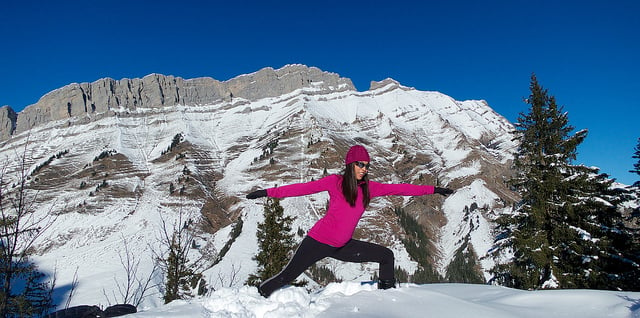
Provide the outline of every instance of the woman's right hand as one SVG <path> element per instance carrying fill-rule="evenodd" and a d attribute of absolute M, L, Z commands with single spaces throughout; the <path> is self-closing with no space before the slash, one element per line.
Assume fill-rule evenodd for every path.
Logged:
<path fill-rule="evenodd" d="M 246 197 L 248 199 L 255 199 L 268 196 L 267 195 L 267 191 L 265 190 L 258 190 L 248 194 Z"/>

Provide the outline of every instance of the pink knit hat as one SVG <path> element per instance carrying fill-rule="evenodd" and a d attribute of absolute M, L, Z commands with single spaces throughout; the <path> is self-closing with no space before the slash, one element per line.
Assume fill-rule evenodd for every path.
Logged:
<path fill-rule="evenodd" d="M 347 153 L 345 159 L 345 165 L 347 165 L 353 162 L 360 161 L 364 161 L 368 162 L 370 161 L 370 157 L 367 151 L 364 147 L 359 145 L 355 145 L 350 148 Z"/>

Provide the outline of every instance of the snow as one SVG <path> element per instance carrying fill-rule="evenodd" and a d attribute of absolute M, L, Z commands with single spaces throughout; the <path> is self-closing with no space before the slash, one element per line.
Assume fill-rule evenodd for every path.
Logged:
<path fill-rule="evenodd" d="M 485 182 L 481 180 L 475 180 L 468 186 L 458 189 L 452 195 L 448 196 L 443 205 L 443 210 L 447 218 L 448 222 L 442 229 L 439 241 L 439 250 L 443 251 L 443 257 L 438 264 L 438 269 L 441 275 L 445 275 L 446 264 L 448 265 L 463 242 L 462 238 L 470 235 L 471 243 L 480 259 L 484 259 L 482 264 L 484 268 L 491 268 L 493 264 L 490 259 L 485 257 L 493 244 L 493 239 L 490 222 L 482 212 L 481 208 L 485 207 L 492 208 L 498 205 L 499 197 L 491 191 L 487 189 Z M 474 202 L 479 209 L 472 210 L 469 205 Z M 462 212 L 468 210 L 467 214 Z"/>
<path fill-rule="evenodd" d="M 254 189 L 280 183 L 303 182 L 316 175 L 305 169 L 313 158 L 297 147 L 289 153 L 290 169 L 269 180 L 255 171 L 261 162 L 248 171 L 264 145 L 279 133 L 301 125 L 316 125 L 310 133 L 301 135 L 299 145 L 305 147 L 308 138 L 331 140 L 335 135 L 346 141 L 374 140 L 378 146 L 375 151 L 400 161 L 405 158 L 391 150 L 395 138 L 407 138 L 407 152 L 415 152 L 418 147 L 422 155 L 434 161 L 429 169 L 446 183 L 459 181 L 466 185 L 447 198 L 443 207 L 447 222 L 436 243 L 441 259 L 437 269 L 442 273 L 466 236 L 480 258 L 483 272 L 492 267 L 492 259 L 486 256 L 492 245 L 491 221 L 486 215 L 504 208 L 480 176 L 486 157 L 469 161 L 471 149 L 462 146 L 466 139 L 487 138 L 497 161 L 504 162 L 515 147 L 510 134 L 513 127 L 481 101 L 458 102 L 443 94 L 403 88 L 394 83 L 366 92 L 336 91 L 319 93 L 316 88 L 304 88 L 281 96 L 252 101 L 234 98 L 233 102 L 207 105 L 112 110 L 119 113 L 83 124 L 74 119 L 51 122 L 35 128 L 27 135 L 13 136 L 13 142 L 0 147 L 0 158 L 10 157 L 28 142 L 38 146 L 29 153 L 33 167 L 60 151 L 70 149 L 72 154 L 51 164 L 72 163 L 81 167 L 103 151 L 112 149 L 127 157 L 135 168 L 149 175 L 109 178 L 110 184 L 132 190 L 136 198 L 113 198 L 105 205 L 88 196 L 89 189 L 78 191 L 78 184 L 62 185 L 60 191 L 48 193 L 56 198 L 55 208 L 40 207 L 38 211 L 56 210 L 61 212 L 53 225 L 36 245 L 37 252 L 33 259 L 44 272 L 57 274 L 57 298 L 63 302 L 76 272 L 80 280 L 69 305 L 111 305 L 103 296 L 116 293 L 114 282 L 123 282 L 126 274 L 120 261 L 123 241 L 128 242 L 132 252 L 140 261 L 139 273 L 146 277 L 153 269 L 152 253 L 160 250 L 158 237 L 163 217 L 171 227 L 175 220 L 173 207 L 181 206 L 188 215 L 198 215 L 203 205 L 198 200 L 178 199 L 167 195 L 167 184 L 181 174 L 183 165 L 155 161 L 179 132 L 191 143 L 207 150 L 211 167 L 224 175 L 216 184 L 217 190 L 242 199 L 229 210 L 242 211 L 243 230 L 223 259 L 203 273 L 214 292 L 206 297 L 163 305 L 158 291 L 154 290 L 143 302 L 136 317 L 421 317 L 426 315 L 438 317 L 553 317 L 558 316 L 587 317 L 639 317 L 640 294 L 597 291 L 545 291 L 529 292 L 484 285 L 403 285 L 397 290 L 380 291 L 369 285 L 359 284 L 377 270 L 377 264 L 353 264 L 330 260 L 329 266 L 343 282 L 330 284 L 322 289 L 315 285 L 311 294 L 302 288 L 288 288 L 277 292 L 269 299 L 263 299 L 254 288 L 243 286 L 247 276 L 256 270 L 256 262 L 252 260 L 257 247 L 256 226 L 262 219 L 262 207 L 259 201 L 242 200 L 243 195 Z M 299 213 L 293 228 L 307 230 L 320 216 L 326 193 L 281 201 L 287 213 Z M 209 244 L 211 249 L 192 253 L 216 253 L 228 242 L 232 224 L 209 237 L 198 237 L 198 243 Z M 392 239 L 397 265 L 410 272 L 418 268 L 396 238 Z M 101 207 L 88 213 L 76 208 L 86 202 Z M 378 210 L 390 207 L 388 201 L 372 203 Z M 465 208 L 473 203 L 479 208 L 464 214 Z M 337 173 L 339 167 L 328 167 L 330 173 Z M 152 283 L 160 283 L 157 276 Z"/>
<path fill-rule="evenodd" d="M 481 173 L 481 164 L 478 160 L 473 160 L 469 166 L 460 166 L 456 169 L 451 172 L 447 174 L 443 181 L 446 185 L 452 180 L 459 178 L 463 178 L 468 176 L 472 176 Z"/>
<path fill-rule="evenodd" d="M 533 317 L 578 317 L 582 318 L 623 317 L 640 317 L 640 292 L 625 292 L 586 290 L 560 290 L 526 291 L 487 285 L 453 284 L 431 284 L 425 285 L 401 284 L 399 288 L 387 290 L 377 290 L 375 286 L 358 282 L 343 282 L 330 284 L 319 292 L 311 293 L 300 287 L 288 287 L 275 292 L 268 300 L 260 296 L 254 287 L 226 288 L 215 291 L 209 296 L 189 301 L 175 301 L 167 305 L 146 311 L 142 311 L 126 317 L 208 317 L 231 318 L 254 317 L 258 318 L 323 317 L 434 317 L 445 318 L 450 317 L 499 318 L 516 317 L 520 318 Z"/>

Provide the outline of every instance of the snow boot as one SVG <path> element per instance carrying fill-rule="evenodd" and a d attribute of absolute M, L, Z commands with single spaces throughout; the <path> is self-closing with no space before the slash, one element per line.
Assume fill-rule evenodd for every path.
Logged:
<path fill-rule="evenodd" d="M 261 285 L 257 287 L 259 293 L 262 297 L 267 298 L 271 295 L 267 294 L 261 287 L 262 287 Z"/>
<path fill-rule="evenodd" d="M 378 289 L 382 289 L 385 290 L 390 288 L 394 288 L 396 287 L 395 285 L 396 281 L 395 279 L 392 279 L 388 280 L 379 280 L 378 283 Z"/>

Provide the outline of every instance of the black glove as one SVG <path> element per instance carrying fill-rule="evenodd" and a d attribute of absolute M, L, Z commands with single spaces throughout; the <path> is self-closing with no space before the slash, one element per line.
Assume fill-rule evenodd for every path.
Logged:
<path fill-rule="evenodd" d="M 259 190 L 252 192 L 247 195 L 246 198 L 249 199 L 256 199 L 258 198 L 267 196 L 267 191 L 265 190 Z"/>
<path fill-rule="evenodd" d="M 440 194 L 444 196 L 446 196 L 453 193 L 454 191 L 448 188 L 445 188 L 435 187 L 434 193 Z"/>

